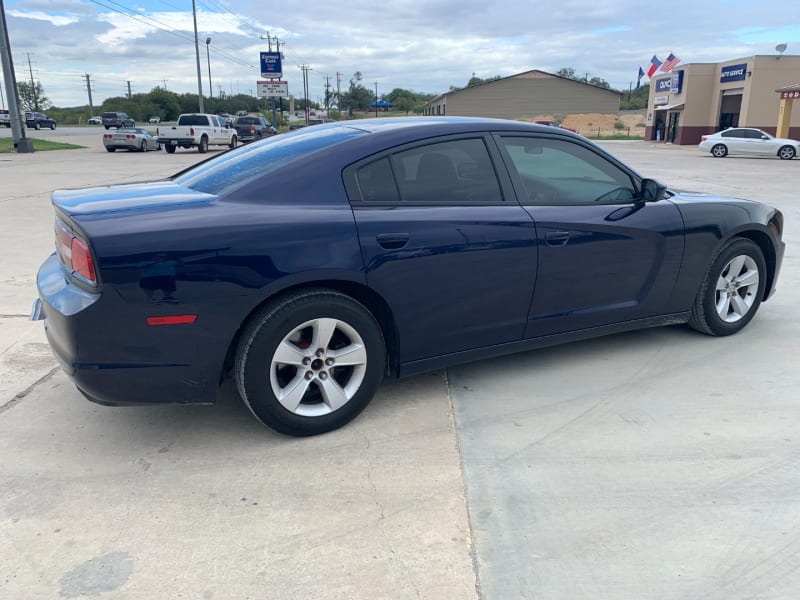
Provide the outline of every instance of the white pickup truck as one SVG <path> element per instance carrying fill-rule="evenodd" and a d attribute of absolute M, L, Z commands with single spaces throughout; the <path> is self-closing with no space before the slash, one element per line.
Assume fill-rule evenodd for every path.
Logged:
<path fill-rule="evenodd" d="M 168 153 L 174 153 L 177 147 L 187 148 L 196 147 L 200 153 L 206 153 L 210 145 L 223 145 L 234 149 L 238 143 L 237 130 L 227 127 L 223 119 L 216 115 L 198 113 L 180 114 L 176 126 L 160 126 L 157 130 L 158 141 Z"/>
<path fill-rule="evenodd" d="M 0 125 L 10 128 L 11 127 L 10 116 L 8 109 L 0 109 Z"/>

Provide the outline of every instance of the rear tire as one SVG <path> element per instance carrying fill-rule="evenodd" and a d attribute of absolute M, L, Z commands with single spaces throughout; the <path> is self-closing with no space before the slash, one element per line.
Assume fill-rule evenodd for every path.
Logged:
<path fill-rule="evenodd" d="M 341 427 L 356 417 L 370 402 L 382 378 L 386 361 L 386 351 L 381 328 L 373 316 L 363 305 L 346 295 L 328 289 L 311 289 L 292 293 L 265 306 L 246 325 L 236 352 L 234 374 L 240 396 L 256 418 L 265 425 L 283 434 L 295 436 L 307 436 L 319 434 Z"/>
<path fill-rule="evenodd" d="M 703 282 L 697 294 L 689 322 L 690 327 L 700 332 L 715 336 L 724 336 L 736 333 L 745 327 L 755 315 L 763 298 L 767 275 L 766 263 L 760 247 L 754 242 L 748 239 L 735 237 L 722 246 L 708 268 Z"/>
<path fill-rule="evenodd" d="M 56 127 L 56 125 L 57 124 L 53 123 L 51 125 L 51 130 L 54 131 L 55 131 Z"/>
<path fill-rule="evenodd" d="M 147 152 L 148 148 L 147 149 L 147 144 L 146 140 L 142 140 L 140 150 L 142 153 Z"/>
<path fill-rule="evenodd" d="M 41 124 L 38 122 L 37 121 L 34 127 L 37 131 L 41 129 Z"/>
<path fill-rule="evenodd" d="M 107 152 L 113 153 L 114 151 L 115 153 L 116 148 L 110 147 L 106 147 Z"/>
<path fill-rule="evenodd" d="M 728 151 L 727 147 L 723 144 L 717 144 L 712 147 L 711 152 L 714 157 L 719 158 L 727 157 Z"/>
<path fill-rule="evenodd" d="M 229 143 L 229 148 L 232 149 L 236 148 L 238 141 L 238 139 L 236 135 L 232 136 L 230 144 Z"/>
<path fill-rule="evenodd" d="M 207 153 L 208 149 L 208 140 L 207 136 L 203 135 L 200 140 L 200 141 L 198 145 L 198 152 L 201 153 Z"/>

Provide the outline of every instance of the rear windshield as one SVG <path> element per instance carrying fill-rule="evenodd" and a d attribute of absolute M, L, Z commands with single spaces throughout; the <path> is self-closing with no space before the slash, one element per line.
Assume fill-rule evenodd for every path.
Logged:
<path fill-rule="evenodd" d="M 236 120 L 237 125 L 238 124 L 259 124 L 260 120 L 250 117 L 241 117 Z"/>
<path fill-rule="evenodd" d="M 199 191 L 220 196 L 225 195 L 246 184 L 296 160 L 304 158 L 317 151 L 365 134 L 363 131 L 347 127 L 325 128 L 305 130 L 272 137 L 253 145 L 243 146 L 190 168 L 174 176 L 174 180 L 180 185 Z"/>
<path fill-rule="evenodd" d="M 178 126 L 207 126 L 209 123 L 208 117 L 205 115 L 183 115 L 179 117 Z"/>
<path fill-rule="evenodd" d="M 117 118 L 117 113 L 113 112 L 105 112 L 107 113 L 103 113 L 102 117 L 105 118 Z"/>

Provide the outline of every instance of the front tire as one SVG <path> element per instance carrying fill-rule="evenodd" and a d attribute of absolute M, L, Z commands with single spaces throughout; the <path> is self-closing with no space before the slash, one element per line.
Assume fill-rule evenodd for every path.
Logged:
<path fill-rule="evenodd" d="M 200 140 L 199 144 L 198 145 L 198 152 L 201 153 L 207 153 L 208 149 L 208 138 L 204 135 L 203 135 Z"/>
<path fill-rule="evenodd" d="M 726 146 L 722 144 L 717 144 L 712 147 L 711 152 L 713 156 L 719 158 L 723 158 L 727 156 L 728 150 Z"/>
<path fill-rule="evenodd" d="M 232 136 L 230 144 L 229 143 L 229 148 L 232 149 L 236 148 L 238 141 L 238 139 L 236 135 Z"/>
<path fill-rule="evenodd" d="M 267 426 L 285 435 L 306 436 L 319 434 L 339 428 L 354 419 L 370 402 L 382 378 L 386 361 L 386 351 L 381 328 L 371 313 L 362 305 L 348 296 L 331 290 L 313 289 L 293 293 L 268 305 L 255 315 L 245 327 L 236 353 L 234 374 L 240 396 L 257 419 Z"/>
<path fill-rule="evenodd" d="M 52 131 L 55 131 L 56 127 L 56 124 L 54 123 L 52 123 L 50 128 L 51 128 Z"/>
<path fill-rule="evenodd" d="M 766 261 L 759 246 L 751 240 L 737 237 L 730 240 L 720 249 L 709 267 L 696 297 L 689 322 L 690 327 L 700 332 L 715 336 L 724 336 L 736 333 L 745 327 L 755 315 L 763 298 L 767 275 Z"/>
<path fill-rule="evenodd" d="M 779 157 L 784 160 L 790 160 L 794 158 L 796 154 L 795 149 L 791 146 L 784 146 L 779 149 L 778 154 Z"/>

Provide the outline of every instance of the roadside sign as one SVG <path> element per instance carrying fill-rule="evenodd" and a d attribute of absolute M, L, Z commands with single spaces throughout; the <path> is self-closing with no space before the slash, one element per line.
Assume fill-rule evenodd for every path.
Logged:
<path fill-rule="evenodd" d="M 259 98 L 274 97 L 289 97 L 288 88 L 288 81 L 282 81 L 272 80 L 270 81 L 257 81 L 257 95 Z"/>
<path fill-rule="evenodd" d="M 260 56 L 261 76 L 267 78 L 278 78 L 282 77 L 281 52 L 261 52 Z"/>

